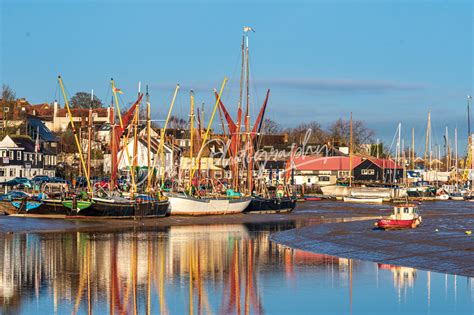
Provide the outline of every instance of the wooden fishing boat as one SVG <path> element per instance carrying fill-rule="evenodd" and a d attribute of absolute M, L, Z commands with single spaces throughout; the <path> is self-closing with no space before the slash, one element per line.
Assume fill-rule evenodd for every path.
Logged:
<path fill-rule="evenodd" d="M 75 203 L 74 200 L 64 200 L 66 201 L 62 201 L 62 205 L 67 208 L 74 211 L 78 212 L 87 208 L 91 206 L 92 205 L 92 201 L 82 200 L 77 200 Z"/>
<path fill-rule="evenodd" d="M 393 213 L 389 216 L 378 220 L 375 224 L 376 227 L 382 229 L 396 229 L 411 228 L 415 228 L 421 224 L 422 220 L 421 216 L 419 214 L 418 206 L 414 204 L 404 204 L 398 205 L 393 207 Z"/>
<path fill-rule="evenodd" d="M 62 200 L 59 198 L 48 198 L 44 199 L 41 199 L 41 201 L 42 205 L 30 212 L 33 214 L 58 214 L 65 215 L 70 213 L 69 209 L 68 209 L 62 205 Z"/>
<path fill-rule="evenodd" d="M 77 214 L 81 216 L 93 216 L 122 218 L 141 217 L 163 217 L 168 215 L 168 208 L 170 204 L 168 200 L 149 200 L 145 201 L 133 200 L 118 197 L 110 198 L 102 198 L 94 197 L 90 206 L 79 211 Z"/>
<path fill-rule="evenodd" d="M 382 204 L 383 202 L 383 198 L 377 197 L 370 197 L 356 196 L 358 197 L 352 196 L 347 196 L 342 198 L 344 202 L 359 203 L 379 204 Z"/>
<path fill-rule="evenodd" d="M 292 211 L 296 206 L 297 199 L 290 197 L 280 197 L 266 198 L 257 196 L 253 197 L 250 203 L 244 212 L 249 213 L 287 213 Z"/>
<path fill-rule="evenodd" d="M 26 212 L 28 213 L 41 206 L 42 203 L 40 201 L 30 200 L 18 200 L 16 201 L 12 201 L 11 203 L 14 207 L 18 209 L 18 212 Z"/>
<path fill-rule="evenodd" d="M 229 214 L 242 213 L 249 205 L 251 201 L 251 197 L 225 198 L 227 197 L 217 198 L 212 198 L 208 197 L 200 198 L 189 196 L 182 194 L 169 193 L 167 194 L 170 204 L 170 215 L 210 215 Z"/>

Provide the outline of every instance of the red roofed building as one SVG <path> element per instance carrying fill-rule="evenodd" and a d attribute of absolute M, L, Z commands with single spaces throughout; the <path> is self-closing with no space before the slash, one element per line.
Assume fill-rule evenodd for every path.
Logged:
<path fill-rule="evenodd" d="M 9 126 L 17 126 L 28 116 L 35 116 L 43 121 L 48 129 L 54 132 L 60 132 L 65 131 L 69 123 L 69 117 L 66 109 L 61 107 L 56 101 L 52 104 L 45 103 L 34 105 L 22 98 L 17 100 L 14 105 L 0 111 L 0 119 L 5 118 L 6 124 Z M 110 108 L 96 108 L 92 110 L 92 118 L 93 124 L 101 125 L 105 123 L 110 123 L 111 112 Z M 74 123 L 80 123 L 84 125 L 88 124 L 89 109 L 85 108 L 71 108 Z"/>
<path fill-rule="evenodd" d="M 300 185 L 304 184 L 309 185 L 316 185 L 323 186 L 336 184 L 338 179 L 344 179 L 349 177 L 350 169 L 350 158 L 347 156 L 333 156 L 329 157 L 309 156 L 303 156 L 299 157 L 295 157 L 294 161 L 295 171 L 295 184 Z M 362 162 L 362 158 L 358 156 L 352 156 L 352 169 Z"/>

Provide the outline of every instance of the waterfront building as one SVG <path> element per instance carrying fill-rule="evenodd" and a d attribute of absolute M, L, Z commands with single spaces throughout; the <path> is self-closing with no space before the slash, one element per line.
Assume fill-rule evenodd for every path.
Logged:
<path fill-rule="evenodd" d="M 47 149 L 42 151 L 38 141 L 35 141 L 28 136 L 12 135 L 7 135 L 0 143 L 0 182 L 4 182 L 12 179 L 16 177 L 23 177 L 32 178 L 37 175 L 55 176 L 55 166 L 57 162 L 57 155 L 53 152 Z"/>
<path fill-rule="evenodd" d="M 386 159 L 367 158 L 353 168 L 353 176 L 355 181 L 366 182 L 377 182 L 381 183 L 386 182 L 399 182 L 403 180 L 403 166 L 400 165 L 392 160 Z"/>

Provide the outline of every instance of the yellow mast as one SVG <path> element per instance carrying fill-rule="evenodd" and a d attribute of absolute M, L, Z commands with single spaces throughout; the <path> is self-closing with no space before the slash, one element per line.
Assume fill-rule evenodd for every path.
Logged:
<path fill-rule="evenodd" d="M 190 158 L 192 162 L 194 146 L 193 140 L 194 132 L 194 93 L 191 89 L 190 94 Z"/>
<path fill-rule="evenodd" d="M 179 84 L 177 84 L 175 89 L 170 107 L 167 116 L 164 127 L 162 129 L 160 133 L 160 137 L 159 148 L 157 154 L 161 154 L 164 148 L 164 134 L 171 115 L 172 109 L 174 105 L 179 88 Z M 164 158 L 162 158 L 161 175 L 162 181 L 163 183 L 164 177 L 164 167 L 163 162 Z M 155 157 L 152 170 L 153 169 L 154 169 L 156 165 L 157 158 Z M 150 176 L 151 172 L 149 169 L 148 176 Z M 150 188 L 150 187 L 146 188 L 149 192 Z"/>
<path fill-rule="evenodd" d="M 353 146 L 353 130 L 352 115 L 352 111 L 350 114 L 350 126 L 349 153 L 349 167 L 350 171 L 349 176 L 349 187 L 353 186 L 352 185 L 352 172 L 353 172 L 352 168 L 352 164 Z"/>
<path fill-rule="evenodd" d="M 146 97 L 147 117 L 147 167 L 148 171 L 150 170 L 151 158 L 151 133 L 150 135 L 151 129 L 151 124 L 150 115 L 151 117 L 150 110 L 150 105 L 149 98 L 148 87 L 147 85 L 146 92 Z M 151 176 L 147 176 L 147 187 L 150 187 L 151 183 Z"/>
<path fill-rule="evenodd" d="M 227 77 L 224 77 L 219 94 L 214 107 L 209 123 L 204 137 L 202 141 L 201 147 L 198 154 L 197 158 L 198 162 L 201 156 L 208 137 L 211 126 L 218 106 L 221 98 L 222 93 L 227 81 Z M 194 165 L 192 169 L 190 178 L 194 178 L 194 177 L 196 170 L 197 165 Z M 191 187 L 191 180 L 188 187 L 188 191 Z"/>
<path fill-rule="evenodd" d="M 131 172 L 135 177 L 135 172 L 138 166 L 137 160 L 138 142 L 138 131 L 139 117 L 139 113 L 140 103 L 138 103 L 136 108 L 135 110 L 136 120 L 134 124 L 133 123 L 134 131 L 134 140 L 133 155 L 131 168 Z M 137 191 L 137 189 L 135 181 L 133 179 L 132 184 L 133 182 L 132 189 L 132 193 Z M 138 93 L 138 97 L 140 97 L 140 82 L 139 84 Z"/>
<path fill-rule="evenodd" d="M 88 189 L 91 196 L 92 196 L 93 192 L 90 182 L 89 174 L 87 170 L 83 156 L 82 151 L 75 127 L 70 109 L 65 91 L 61 76 L 58 76 L 58 79 L 61 89 L 65 103 L 69 118 L 71 127 L 73 132 L 80 159 L 86 178 Z"/>
<path fill-rule="evenodd" d="M 128 135 L 126 136 L 124 140 L 124 146 L 126 154 L 128 165 L 130 166 L 131 170 L 131 175 L 132 185 L 131 194 L 133 198 L 133 194 L 136 190 L 136 186 L 134 173 L 130 156 L 128 149 Z M 117 111 L 120 123 L 120 127 L 123 129 L 124 128 L 121 113 L 120 106 L 118 100 L 117 93 L 113 78 L 111 79 L 111 83 L 112 91 L 114 96 L 115 104 Z M 134 117 L 134 121 L 137 117 L 137 112 L 139 111 L 136 111 Z M 120 143 L 117 143 L 116 146 L 120 146 Z M 118 165 L 114 166 L 118 168 Z M 132 120 L 132 124 L 133 126 L 133 122 Z"/>
<path fill-rule="evenodd" d="M 190 159 L 190 164 L 191 166 L 195 163 L 193 163 L 194 145 L 194 93 L 192 89 L 190 92 L 190 151 L 189 155 Z M 190 176 L 189 180 L 192 184 L 192 179 Z"/>

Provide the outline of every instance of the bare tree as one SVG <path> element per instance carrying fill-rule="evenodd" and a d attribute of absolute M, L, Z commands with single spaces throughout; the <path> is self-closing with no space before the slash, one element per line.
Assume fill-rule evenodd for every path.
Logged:
<path fill-rule="evenodd" d="M 282 129 L 280 125 L 275 121 L 271 119 L 267 118 L 263 120 L 261 132 L 262 134 L 266 134 L 271 135 L 278 134 L 282 132 Z"/>
<path fill-rule="evenodd" d="M 348 146 L 350 142 L 350 124 L 349 120 L 344 120 L 340 118 L 330 125 L 329 130 L 329 137 L 333 144 L 336 144 Z M 373 138 L 375 134 L 373 130 L 368 128 L 363 121 L 355 120 L 357 121 L 353 121 L 353 145 L 355 150 L 359 149 L 361 145 L 365 144 L 369 144 L 373 143 Z"/>
<path fill-rule="evenodd" d="M 289 141 L 295 143 L 302 144 L 306 139 L 309 144 L 321 144 L 325 142 L 327 138 L 327 133 L 323 130 L 321 126 L 318 122 L 313 121 L 308 123 L 303 123 L 293 128 L 287 129 L 289 137 Z M 309 136 L 306 135 L 310 135 L 308 139 L 305 138 Z"/>
<path fill-rule="evenodd" d="M 91 99 L 91 94 L 86 92 L 77 92 L 69 101 L 71 107 L 76 108 L 101 108 L 102 106 L 102 102 L 100 99 L 95 96 L 94 96 L 92 101 Z"/>
<path fill-rule="evenodd" d="M 171 117 L 170 115 L 169 122 L 170 128 L 179 129 L 186 129 L 188 126 L 188 121 L 182 118 L 172 115 Z"/>

